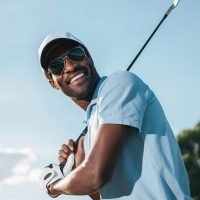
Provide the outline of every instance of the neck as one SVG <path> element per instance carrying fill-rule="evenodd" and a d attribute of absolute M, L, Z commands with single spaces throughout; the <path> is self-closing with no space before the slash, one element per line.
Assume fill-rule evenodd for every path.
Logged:
<path fill-rule="evenodd" d="M 80 107 L 85 111 L 86 111 L 88 106 L 90 103 L 91 102 L 94 91 L 100 79 L 100 77 L 97 73 L 96 83 L 95 81 L 95 86 L 91 92 L 88 96 L 89 97 L 87 97 L 83 99 L 78 99 L 72 98 L 73 101 Z"/>
<path fill-rule="evenodd" d="M 87 110 L 88 105 L 89 105 L 91 100 L 84 100 L 72 99 L 75 103 L 85 111 Z"/>

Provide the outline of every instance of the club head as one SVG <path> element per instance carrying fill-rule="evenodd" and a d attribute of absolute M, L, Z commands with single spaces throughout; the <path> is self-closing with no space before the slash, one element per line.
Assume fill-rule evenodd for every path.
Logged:
<path fill-rule="evenodd" d="M 173 0 L 173 7 L 175 8 L 179 2 L 181 0 Z"/>

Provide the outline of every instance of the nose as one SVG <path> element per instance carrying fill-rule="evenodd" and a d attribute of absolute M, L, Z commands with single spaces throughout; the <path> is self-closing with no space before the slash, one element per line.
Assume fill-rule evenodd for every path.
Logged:
<path fill-rule="evenodd" d="M 75 63 L 67 59 L 65 59 L 64 62 L 64 68 L 63 73 L 69 73 L 74 71 L 75 67 Z"/>

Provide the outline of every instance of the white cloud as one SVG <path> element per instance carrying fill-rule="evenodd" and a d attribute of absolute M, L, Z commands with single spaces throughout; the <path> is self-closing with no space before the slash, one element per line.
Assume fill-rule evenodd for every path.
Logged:
<path fill-rule="evenodd" d="M 31 166 L 37 159 L 36 155 L 35 154 L 31 149 L 27 148 L 19 149 L 7 148 L 5 149 L 0 149 L 0 161 L 1 159 L 0 168 L 0 185 L 10 185 L 10 186 L 22 183 L 27 181 L 32 182 L 37 182 L 40 174 L 41 173 L 41 169 L 32 169 Z"/>
<path fill-rule="evenodd" d="M 40 175 L 43 170 L 44 169 L 35 169 L 31 170 L 28 176 L 28 180 L 31 182 L 38 182 L 39 178 Z"/>

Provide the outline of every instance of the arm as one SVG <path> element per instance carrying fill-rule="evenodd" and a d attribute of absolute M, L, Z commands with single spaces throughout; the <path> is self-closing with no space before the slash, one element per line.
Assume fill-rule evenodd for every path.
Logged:
<path fill-rule="evenodd" d="M 110 124 L 101 125 L 99 129 L 90 151 L 88 157 L 85 158 L 83 162 L 66 177 L 59 181 L 54 184 L 53 183 L 48 191 L 52 194 L 61 194 L 82 195 L 91 194 L 97 191 L 111 178 L 115 163 L 118 155 L 128 134 L 133 128 L 124 125 Z"/>
<path fill-rule="evenodd" d="M 83 161 L 85 157 L 84 146 L 84 136 L 82 135 L 80 135 L 76 141 L 75 143 L 73 140 L 68 140 L 67 144 L 63 144 L 59 152 L 59 158 L 58 156 L 59 162 L 65 169 L 65 166 L 68 161 L 69 156 L 71 153 L 75 153 L 75 162 L 73 168 L 75 168 L 80 165 Z M 100 200 L 100 195 L 99 191 L 96 192 L 88 195 L 94 200 Z M 76 143 L 77 147 L 75 145 Z"/>

